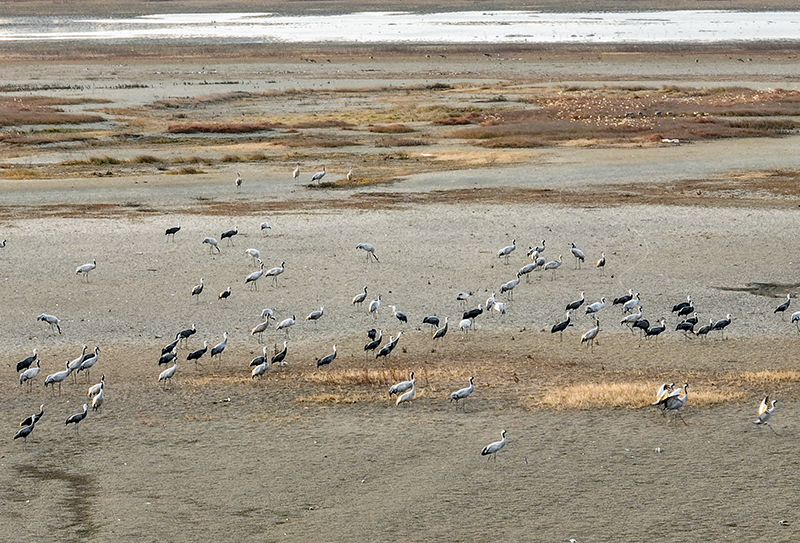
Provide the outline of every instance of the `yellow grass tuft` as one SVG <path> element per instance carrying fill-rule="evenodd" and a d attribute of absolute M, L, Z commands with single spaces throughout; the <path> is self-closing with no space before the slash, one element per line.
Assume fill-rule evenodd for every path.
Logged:
<path fill-rule="evenodd" d="M 751 372 L 743 372 L 736 377 L 754 383 L 770 383 L 781 382 L 800 381 L 800 371 L 786 370 L 761 370 L 763 371 Z"/>

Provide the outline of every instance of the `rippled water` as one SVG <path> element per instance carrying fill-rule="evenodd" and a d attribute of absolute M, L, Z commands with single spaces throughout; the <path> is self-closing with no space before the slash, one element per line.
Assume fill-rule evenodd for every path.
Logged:
<path fill-rule="evenodd" d="M 0 18 L 0 41 L 21 40 L 98 40 L 121 41 L 146 39 L 232 42 L 273 42 L 442 43 L 691 43 L 777 41 L 800 41 L 800 12 L 750 12 L 698 10 L 690 11 L 584 13 L 546 13 L 525 11 L 471 12 L 424 14 L 400 12 L 377 12 L 316 16 L 280 16 L 264 13 L 163 14 L 129 18 L 43 17 L 22 17 Z"/>

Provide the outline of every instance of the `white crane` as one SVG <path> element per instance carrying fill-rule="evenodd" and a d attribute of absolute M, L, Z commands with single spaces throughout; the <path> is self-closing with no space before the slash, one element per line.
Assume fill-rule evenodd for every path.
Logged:
<path fill-rule="evenodd" d="M 601 297 L 599 301 L 591 304 L 586 307 L 585 314 L 590 314 L 597 313 L 605 307 L 605 297 Z"/>
<path fill-rule="evenodd" d="M 334 343 L 333 350 L 332 354 L 327 355 L 317 360 L 316 363 L 317 368 L 322 366 L 331 364 L 335 359 L 337 355 L 337 347 Z"/>
<path fill-rule="evenodd" d="M 775 431 L 768 422 L 771 416 L 774 411 L 777 400 L 773 399 L 770 404 L 768 395 L 766 396 L 761 403 L 758 412 L 758 418 L 752 422 L 758 425 L 765 425 L 769 427 L 777 435 Z"/>
<path fill-rule="evenodd" d="M 359 243 L 356 247 L 356 249 L 364 250 L 367 254 L 367 261 L 370 263 L 373 257 L 377 263 L 379 259 L 376 253 L 376 249 L 374 245 L 369 243 Z"/>
<path fill-rule="evenodd" d="M 91 263 L 87 263 L 80 266 L 76 269 L 76 275 L 80 275 L 82 274 L 85 278 L 88 283 L 89 281 L 89 272 L 96 268 L 96 258 Z"/>
<path fill-rule="evenodd" d="M 469 385 L 466 387 L 455 391 L 450 394 L 450 402 L 456 401 L 456 408 L 459 404 L 459 400 L 466 399 L 475 390 L 474 383 L 474 378 L 472 375 L 469 379 Z"/>
<path fill-rule="evenodd" d="M 273 277 L 273 285 L 277 286 L 278 275 L 282 274 L 285 270 L 285 263 L 283 260 L 280 265 L 280 266 L 269 269 L 266 273 L 266 277 Z"/>
<path fill-rule="evenodd" d="M 314 181 L 318 182 L 324 177 L 326 173 L 326 169 L 324 165 L 323 164 L 322 170 L 317 172 L 312 176 L 311 180 L 312 184 Z"/>
<path fill-rule="evenodd" d="M 238 189 L 242 184 L 243 180 L 240 173 L 238 172 L 237 171 L 237 176 L 235 180 L 235 185 Z"/>
<path fill-rule="evenodd" d="M 576 259 L 576 269 L 580 269 L 581 263 L 585 261 L 585 254 L 579 249 L 577 247 L 573 241 L 570 251 Z"/>
<path fill-rule="evenodd" d="M 462 303 L 463 304 L 465 304 L 467 299 L 472 295 L 472 292 L 461 292 L 457 294 L 456 299 L 458 301 Z"/>
<path fill-rule="evenodd" d="M 411 388 L 399 395 L 396 401 L 396 407 L 403 403 L 407 403 L 411 402 L 414 398 L 416 390 L 415 385 L 416 380 L 412 376 L 411 381 Z"/>
<path fill-rule="evenodd" d="M 346 176 L 347 181 L 351 182 L 353 180 L 354 176 L 353 172 L 353 168 L 351 167 L 349 170 L 349 171 Z"/>
<path fill-rule="evenodd" d="M 32 381 L 38 374 L 40 371 L 40 362 L 37 358 L 35 367 L 31 367 L 22 372 L 19 377 L 20 385 L 22 385 L 27 382 L 29 392 L 32 388 L 33 383 Z"/>
<path fill-rule="evenodd" d="M 66 419 L 65 425 L 75 424 L 76 432 L 78 431 L 78 424 L 87 416 L 88 412 L 88 404 L 84 403 L 83 406 L 83 411 L 79 413 L 73 415 Z"/>
<path fill-rule="evenodd" d="M 492 295 L 488 298 L 487 299 L 485 303 L 486 310 L 487 312 L 492 309 L 496 302 L 495 293 L 496 292 L 492 292 Z"/>
<path fill-rule="evenodd" d="M 95 395 L 99 393 L 100 389 L 104 387 L 105 381 L 105 375 L 103 374 L 99 383 L 93 385 L 88 389 L 87 393 L 87 397 L 90 398 L 94 397 Z"/>
<path fill-rule="evenodd" d="M 102 380 L 100 384 L 100 389 L 98 393 L 92 398 L 92 410 L 96 411 L 103 405 L 105 398 L 105 384 Z M 177 365 L 177 360 L 175 364 Z"/>
<path fill-rule="evenodd" d="M 176 359 L 173 366 L 161 372 L 158 379 L 159 382 L 164 381 L 164 389 L 166 390 L 167 386 L 167 382 L 175 375 L 177 368 L 178 363 Z M 99 395 L 94 398 L 96 399 Z M 94 410 L 94 403 L 93 408 Z M 102 394 L 102 388 L 101 391 Z"/>
<path fill-rule="evenodd" d="M 215 248 L 220 254 L 221 250 L 218 246 L 218 240 L 212 237 L 205 237 L 202 241 L 202 243 L 209 244 L 211 253 L 212 253 Z"/>
<path fill-rule="evenodd" d="M 581 337 L 581 344 L 588 343 L 590 347 L 590 352 L 593 352 L 593 345 L 596 338 L 598 334 L 600 329 L 600 325 L 599 320 L 595 317 L 596 326 L 593 328 L 585 332 Z"/>
<path fill-rule="evenodd" d="M 465 318 L 467 319 L 462 319 L 459 324 L 459 327 L 466 337 L 471 326 L 473 321 L 471 319 Z"/>
<path fill-rule="evenodd" d="M 556 274 L 556 269 L 562 264 L 563 260 L 562 255 L 559 255 L 558 259 L 548 262 L 543 266 L 543 270 L 552 270 L 552 279 L 555 280 Z"/>
<path fill-rule="evenodd" d="M 44 313 L 37 316 L 37 321 L 42 321 L 48 323 L 52 331 L 57 328 L 58 333 L 61 334 L 60 323 L 60 319 L 54 315 Z"/>
<path fill-rule="evenodd" d="M 371 301 L 368 308 L 368 313 L 373 315 L 374 318 L 377 318 L 377 311 L 381 304 L 381 294 L 379 294 L 377 298 Z"/>
<path fill-rule="evenodd" d="M 390 397 L 396 394 L 400 394 L 410 389 L 414 381 L 414 373 L 413 370 L 410 374 L 409 380 L 403 381 L 391 386 L 389 390 L 389 395 Z"/>
<path fill-rule="evenodd" d="M 289 332 L 289 328 L 296 323 L 296 318 L 294 314 L 291 318 L 287 318 L 283 320 L 276 326 L 276 330 L 285 330 L 287 337 Z"/>
<path fill-rule="evenodd" d="M 293 179 L 295 179 L 299 178 L 300 172 L 301 171 L 300 167 L 300 163 L 297 163 L 297 165 L 292 174 Z"/>
<path fill-rule="evenodd" d="M 249 283 L 253 283 L 253 288 L 257 291 L 258 289 L 257 282 L 264 274 L 264 266 L 263 262 L 259 259 L 258 261 L 260 265 L 260 269 L 256 271 L 249 274 L 245 279 L 245 284 Z"/>
<path fill-rule="evenodd" d="M 69 367 L 69 361 L 67 361 L 65 370 L 48 375 L 45 380 L 44 386 L 58 384 L 59 390 L 59 396 L 61 393 L 61 383 L 69 376 L 72 371 Z"/>
<path fill-rule="evenodd" d="M 365 286 L 362 292 L 353 297 L 352 301 L 352 305 L 357 305 L 361 306 L 365 300 L 367 296 L 367 286 Z"/>
<path fill-rule="evenodd" d="M 492 455 L 496 461 L 496 453 L 504 447 L 506 443 L 506 430 L 501 430 L 501 440 L 492 443 L 483 448 L 480 455 L 485 456 Z"/>
<path fill-rule="evenodd" d="M 512 238 L 512 244 L 504 247 L 498 251 L 498 258 L 505 258 L 505 264 L 508 264 L 509 256 L 516 248 L 516 240 Z"/>
<path fill-rule="evenodd" d="M 224 332 L 223 336 L 224 338 L 223 340 L 212 348 L 210 355 L 212 359 L 216 356 L 221 356 L 227 345 L 228 337 L 228 332 Z"/>
<path fill-rule="evenodd" d="M 204 280 L 202 277 L 199 284 L 192 287 L 191 292 L 191 296 L 197 296 L 197 300 L 199 301 L 199 297 L 202 292 L 204 289 Z"/>

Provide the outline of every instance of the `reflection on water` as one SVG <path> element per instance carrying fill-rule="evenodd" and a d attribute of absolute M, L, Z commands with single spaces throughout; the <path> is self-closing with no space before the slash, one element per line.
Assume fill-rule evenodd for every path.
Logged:
<path fill-rule="evenodd" d="M 800 41 L 800 12 L 749 12 L 697 10 L 687 11 L 593 13 L 546 13 L 526 11 L 466 12 L 423 14 L 400 12 L 377 12 L 316 16 L 281 16 L 264 13 L 163 14 L 132 18 L 40 17 L 13 17 L 0 19 L 0 41 L 21 40 L 103 40 L 118 41 L 147 39 L 200 41 L 211 40 L 221 43 L 254 42 L 317 42 L 321 41 L 371 43 L 659 43 L 785 41 Z"/>

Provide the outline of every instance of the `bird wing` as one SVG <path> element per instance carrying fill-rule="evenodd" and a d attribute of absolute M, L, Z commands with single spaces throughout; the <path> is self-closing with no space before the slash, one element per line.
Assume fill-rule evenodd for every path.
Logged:
<path fill-rule="evenodd" d="M 768 409 L 769 407 L 768 399 L 768 396 L 766 396 L 762 401 L 759 407 L 758 414 L 760 418 Z"/>

